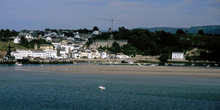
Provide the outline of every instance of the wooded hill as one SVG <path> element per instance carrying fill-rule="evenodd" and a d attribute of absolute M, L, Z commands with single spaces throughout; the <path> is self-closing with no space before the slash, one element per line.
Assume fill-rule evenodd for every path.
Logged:
<path fill-rule="evenodd" d="M 171 53 L 174 52 L 186 52 L 191 50 L 195 48 L 199 48 L 199 57 L 198 55 L 186 56 L 188 57 L 185 59 L 197 61 L 195 60 L 206 60 L 219 62 L 220 60 L 220 54 L 219 50 L 220 46 L 220 36 L 218 35 L 206 34 L 201 30 L 199 30 L 197 34 L 187 34 L 182 30 L 181 29 L 177 30 L 175 34 L 173 34 L 163 31 L 150 32 L 149 30 L 145 29 L 137 29 L 129 30 L 124 27 L 120 27 L 118 31 L 114 31 L 113 34 L 115 39 L 123 39 L 128 40 L 129 45 L 125 45 L 121 48 L 118 43 L 114 43 L 112 47 L 100 47 L 101 50 L 109 50 L 114 52 L 117 53 L 121 52 L 125 54 L 133 56 L 138 54 L 145 55 L 161 55 L 160 60 L 165 62 L 171 57 Z M 90 39 L 88 44 L 91 44 L 93 40 L 98 39 L 105 39 L 109 38 L 109 34 L 107 33 L 103 33 L 103 34 Z"/>

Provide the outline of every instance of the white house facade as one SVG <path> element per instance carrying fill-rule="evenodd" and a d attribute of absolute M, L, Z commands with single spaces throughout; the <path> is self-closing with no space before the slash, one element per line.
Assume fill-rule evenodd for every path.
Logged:
<path fill-rule="evenodd" d="M 18 50 L 10 53 L 12 54 L 10 55 L 15 56 L 15 59 L 21 59 L 29 57 L 35 58 L 39 57 L 37 58 L 57 58 L 57 51 L 55 50 L 33 50 L 35 51 L 27 50 Z"/>
<path fill-rule="evenodd" d="M 14 43 L 19 44 L 21 40 L 18 36 L 14 39 Z"/>

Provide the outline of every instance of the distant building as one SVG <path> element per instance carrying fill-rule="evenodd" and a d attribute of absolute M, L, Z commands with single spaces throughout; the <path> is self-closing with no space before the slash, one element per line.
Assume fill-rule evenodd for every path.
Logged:
<path fill-rule="evenodd" d="M 79 34 L 79 32 L 76 32 L 74 37 L 77 39 L 80 39 L 81 38 Z"/>
<path fill-rule="evenodd" d="M 46 52 L 45 52 L 42 50 L 34 50 L 36 51 L 31 51 L 32 53 L 30 56 L 33 58 L 46 58 Z"/>
<path fill-rule="evenodd" d="M 52 40 L 52 38 L 51 37 L 47 37 L 46 40 L 47 42 L 51 42 Z"/>
<path fill-rule="evenodd" d="M 29 57 L 35 58 L 39 57 L 40 58 L 57 58 L 57 51 L 55 50 L 32 50 L 34 51 L 28 50 L 15 50 L 17 51 L 13 51 L 11 54 L 13 55 L 11 56 L 15 56 L 15 59 L 21 59 Z"/>
<path fill-rule="evenodd" d="M 119 59 L 125 59 L 132 58 L 126 55 L 116 55 L 116 58 Z"/>
<path fill-rule="evenodd" d="M 14 39 L 14 43 L 18 44 L 18 42 L 19 44 L 21 40 L 18 36 Z"/>
<path fill-rule="evenodd" d="M 112 34 L 111 37 L 108 39 L 98 39 L 93 42 L 94 43 L 90 45 L 90 48 L 93 49 L 98 49 L 100 46 L 105 47 L 112 47 L 112 45 L 115 41 L 116 42 L 121 46 L 126 45 L 128 43 L 127 40 L 116 40 L 112 37 L 114 36 Z"/>
<path fill-rule="evenodd" d="M 172 60 L 175 60 L 180 61 L 185 60 L 184 57 L 184 53 L 182 52 L 172 52 Z"/>
<path fill-rule="evenodd" d="M 26 34 L 25 38 L 28 39 L 34 39 L 34 37 L 30 34 Z"/>
<path fill-rule="evenodd" d="M 100 35 L 102 33 L 99 31 L 95 30 L 95 32 L 94 30 L 92 34 L 95 35 Z"/>
<path fill-rule="evenodd" d="M 40 47 L 40 49 L 45 50 L 53 50 L 53 45 L 51 44 L 41 44 Z"/>
<path fill-rule="evenodd" d="M 31 56 L 32 52 L 33 51 L 27 50 L 17 50 L 12 52 L 11 51 L 11 56 L 15 56 L 15 59 L 22 59 L 26 57 Z"/>
<path fill-rule="evenodd" d="M 37 50 L 38 50 L 38 45 L 36 44 L 34 44 L 34 49 Z"/>
<path fill-rule="evenodd" d="M 94 26 L 92 35 L 100 35 L 101 33 L 98 28 L 97 26 Z"/>
<path fill-rule="evenodd" d="M 26 34 L 25 38 L 29 41 L 28 42 L 32 41 L 34 38 L 31 34 Z"/>
<path fill-rule="evenodd" d="M 107 58 L 107 53 L 105 52 L 100 52 L 100 56 L 102 60 L 103 59 Z"/>

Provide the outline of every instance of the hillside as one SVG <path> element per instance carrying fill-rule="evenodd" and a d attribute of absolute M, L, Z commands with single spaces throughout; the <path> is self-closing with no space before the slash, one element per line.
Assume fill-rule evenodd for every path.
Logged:
<path fill-rule="evenodd" d="M 173 27 L 175 28 L 169 27 L 157 27 L 149 28 L 141 27 L 138 29 L 147 29 L 152 32 L 159 31 L 163 30 L 163 31 L 172 33 L 172 34 L 176 33 L 177 30 L 180 29 L 184 31 L 189 31 L 186 33 L 193 34 L 197 34 L 199 30 L 203 30 L 205 34 L 220 34 L 220 25 L 211 25 L 209 26 L 195 26 L 188 28 L 177 28 Z"/>
<path fill-rule="evenodd" d="M 7 52 L 9 44 L 7 43 L 9 42 L 4 42 L 0 41 L 0 56 L 4 56 Z M 14 51 L 17 49 L 29 49 L 27 48 L 22 46 L 14 43 L 10 43 L 11 48 L 12 46 L 11 50 Z"/>

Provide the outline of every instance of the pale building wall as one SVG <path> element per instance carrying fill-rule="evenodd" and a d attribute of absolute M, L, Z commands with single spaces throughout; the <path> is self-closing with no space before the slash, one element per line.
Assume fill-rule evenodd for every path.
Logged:
<path fill-rule="evenodd" d="M 182 52 L 172 52 L 172 60 L 184 60 L 184 53 Z"/>

